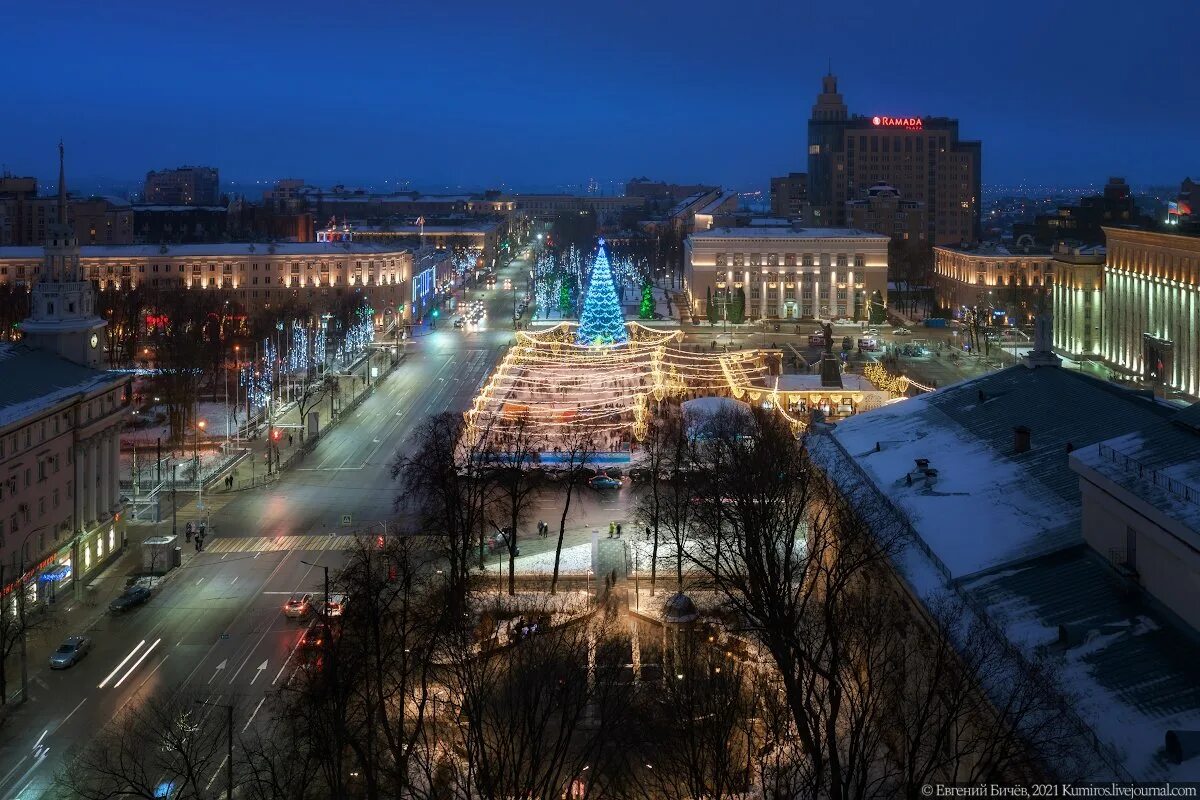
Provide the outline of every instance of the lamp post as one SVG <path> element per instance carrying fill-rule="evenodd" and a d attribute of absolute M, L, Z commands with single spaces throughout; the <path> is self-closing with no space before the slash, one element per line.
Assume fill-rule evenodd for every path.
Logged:
<path fill-rule="evenodd" d="M 202 419 L 197 421 L 195 435 L 195 441 L 194 452 L 196 464 L 196 476 L 198 497 L 196 507 L 199 512 L 204 510 L 202 495 L 203 479 L 201 464 L 198 448 L 200 433 L 206 426 L 206 421 Z"/>
<path fill-rule="evenodd" d="M 234 705 L 219 704 L 197 698 L 194 702 L 199 705 L 210 706 L 224 709 L 227 714 L 227 754 L 226 758 L 227 772 L 227 799 L 232 800 L 233 794 L 233 715 Z"/>
<path fill-rule="evenodd" d="M 302 560 L 299 562 L 308 566 L 324 569 L 324 603 L 323 607 L 326 613 L 328 612 L 329 596 L 329 570 L 328 566 L 313 563 Z"/>

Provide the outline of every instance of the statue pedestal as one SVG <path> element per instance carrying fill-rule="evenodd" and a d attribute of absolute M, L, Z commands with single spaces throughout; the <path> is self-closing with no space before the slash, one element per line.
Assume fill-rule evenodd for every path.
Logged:
<path fill-rule="evenodd" d="M 835 356 L 830 353 L 824 353 L 820 363 L 820 368 L 821 384 L 823 388 L 843 388 L 841 376 L 841 369 L 839 361 Z"/>

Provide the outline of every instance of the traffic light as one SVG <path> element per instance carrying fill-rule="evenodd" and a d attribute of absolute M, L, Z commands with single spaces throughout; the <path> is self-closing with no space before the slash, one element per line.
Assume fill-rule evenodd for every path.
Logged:
<path fill-rule="evenodd" d="M 436 319 L 440 316 L 440 312 L 439 309 L 435 308 L 432 311 L 432 317 Z"/>
<path fill-rule="evenodd" d="M 283 432 L 279 429 L 274 429 L 272 434 L 272 438 L 276 441 L 280 441 Z"/>

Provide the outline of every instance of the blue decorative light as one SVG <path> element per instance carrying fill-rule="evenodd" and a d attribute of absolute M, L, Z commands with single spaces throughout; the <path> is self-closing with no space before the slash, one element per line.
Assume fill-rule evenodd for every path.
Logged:
<path fill-rule="evenodd" d="M 604 241 L 600 238 L 598 251 L 592 268 L 576 339 L 578 343 L 589 346 L 618 344 L 628 342 L 628 335 L 614 285 L 610 264 L 604 247 Z"/>

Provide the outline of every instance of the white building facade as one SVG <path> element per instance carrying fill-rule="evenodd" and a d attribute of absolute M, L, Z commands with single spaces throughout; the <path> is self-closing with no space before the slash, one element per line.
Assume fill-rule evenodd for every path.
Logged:
<path fill-rule="evenodd" d="M 745 318 L 787 320 L 845 318 L 867 320 L 873 303 L 887 305 L 888 237 L 855 229 L 746 227 L 742 228 L 717 228 L 691 234 L 685 242 L 685 284 L 692 316 L 706 315 L 709 297 L 740 289 L 745 292 Z"/>
<path fill-rule="evenodd" d="M 1104 360 L 1157 388 L 1179 392 L 1193 397 L 1200 396 L 1200 237 L 1106 227 L 1107 259 L 1104 274 L 1101 350 Z"/>

